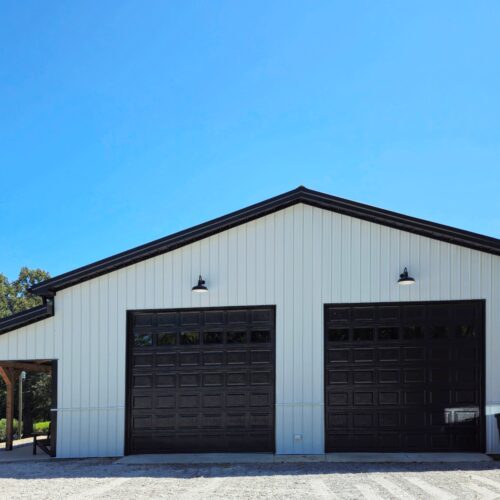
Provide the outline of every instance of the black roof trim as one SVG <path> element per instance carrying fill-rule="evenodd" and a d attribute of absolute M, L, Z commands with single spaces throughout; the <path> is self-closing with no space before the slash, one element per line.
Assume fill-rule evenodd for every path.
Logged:
<path fill-rule="evenodd" d="M 165 253 L 220 232 L 283 209 L 298 203 L 302 203 L 379 224 L 496 255 L 500 255 L 500 240 L 495 238 L 408 216 L 314 191 L 299 185 L 299 188 L 212 220 L 96 262 L 36 284 L 31 290 L 35 294 L 46 297 L 51 297 L 59 290 L 63 289 L 160 254 Z"/>
<path fill-rule="evenodd" d="M 0 319 L 0 335 L 4 334 L 12 330 L 14 330 L 45 319 L 54 315 L 54 305 L 52 301 L 47 301 L 43 304 Z"/>

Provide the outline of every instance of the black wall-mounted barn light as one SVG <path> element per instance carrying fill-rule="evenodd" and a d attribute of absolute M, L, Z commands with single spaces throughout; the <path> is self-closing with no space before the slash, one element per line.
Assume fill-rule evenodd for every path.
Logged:
<path fill-rule="evenodd" d="M 192 287 L 192 292 L 197 293 L 203 293 L 208 292 L 208 288 L 205 285 L 205 281 L 203 280 L 201 275 L 199 275 L 198 284 Z"/>
<path fill-rule="evenodd" d="M 411 285 L 415 283 L 415 279 L 409 276 L 407 268 L 405 266 L 403 273 L 401 273 L 398 282 L 399 285 Z"/>

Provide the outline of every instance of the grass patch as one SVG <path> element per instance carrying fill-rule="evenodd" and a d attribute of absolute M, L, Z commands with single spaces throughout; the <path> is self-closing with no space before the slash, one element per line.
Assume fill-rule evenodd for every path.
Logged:
<path fill-rule="evenodd" d="M 6 419 L 0 419 L 0 442 L 4 442 L 6 438 Z M 13 424 L 14 429 L 14 433 L 16 433 L 18 428 L 18 422 L 15 418 Z"/>
<path fill-rule="evenodd" d="M 50 425 L 50 421 L 41 421 L 43 422 L 38 422 L 33 424 L 33 433 L 41 434 L 45 434 L 48 433 L 49 425 Z"/>

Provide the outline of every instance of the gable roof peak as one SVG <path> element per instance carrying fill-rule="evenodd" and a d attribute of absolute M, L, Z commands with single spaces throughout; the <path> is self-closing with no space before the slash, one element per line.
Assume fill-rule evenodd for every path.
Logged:
<path fill-rule="evenodd" d="M 427 221 L 337 197 L 317 191 L 312 190 L 301 185 L 292 190 L 239 210 L 129 250 L 38 283 L 31 288 L 32 293 L 45 297 L 52 297 L 57 291 L 135 263 L 175 249 L 237 226 L 300 203 L 405 231 L 485 252 L 500 255 L 500 240 L 494 238 L 436 223 Z"/>

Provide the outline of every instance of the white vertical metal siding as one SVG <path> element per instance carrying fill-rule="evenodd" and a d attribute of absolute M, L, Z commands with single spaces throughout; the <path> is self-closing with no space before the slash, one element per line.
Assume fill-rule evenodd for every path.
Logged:
<path fill-rule="evenodd" d="M 278 453 L 322 453 L 324 449 L 323 364 L 323 303 L 479 299 L 486 299 L 486 377 L 487 447 L 490 452 L 500 452 L 500 444 L 492 414 L 500 411 L 500 303 L 500 257 L 464 248 L 304 205 L 299 204 L 176 250 L 61 291 L 57 294 L 54 317 L 0 336 L 0 360 L 58 359 L 58 457 L 119 456 L 124 451 L 126 310 L 131 309 L 250 305 L 276 305 L 277 364 L 276 371 L 276 447 Z M 417 281 L 413 287 L 398 287 L 397 276 L 406 265 Z M 192 294 L 190 290 L 200 273 L 207 279 L 209 294 Z"/>

